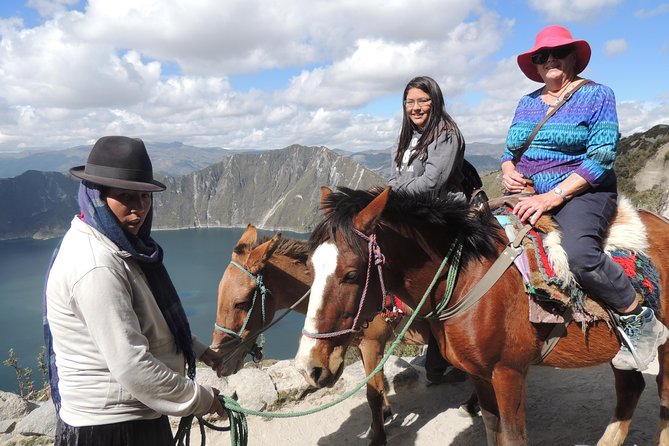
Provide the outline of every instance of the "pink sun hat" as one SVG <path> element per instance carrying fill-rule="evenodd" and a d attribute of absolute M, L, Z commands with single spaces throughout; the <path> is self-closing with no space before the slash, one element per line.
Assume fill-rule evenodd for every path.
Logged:
<path fill-rule="evenodd" d="M 522 72 L 530 79 L 537 82 L 544 82 L 537 70 L 536 65 L 532 63 L 531 58 L 532 54 L 542 49 L 551 48 L 572 44 L 575 49 L 575 56 L 576 60 L 575 67 L 575 74 L 579 74 L 585 69 L 589 62 L 591 55 L 591 49 L 588 43 L 584 40 L 574 40 L 569 30 L 561 26 L 555 25 L 551 25 L 541 30 L 536 37 L 534 47 L 525 53 L 518 55 L 517 60 L 519 66 Z"/>

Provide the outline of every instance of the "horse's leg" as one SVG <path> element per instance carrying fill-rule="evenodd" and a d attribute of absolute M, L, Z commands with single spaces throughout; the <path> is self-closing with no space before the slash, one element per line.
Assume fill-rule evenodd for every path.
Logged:
<path fill-rule="evenodd" d="M 486 430 L 487 446 L 498 446 L 498 437 L 500 429 L 499 416 L 499 411 L 496 398 L 495 391 L 491 383 L 477 376 L 470 375 L 471 382 L 473 383 L 480 407 L 482 416 Z"/>
<path fill-rule="evenodd" d="M 615 385 L 617 402 L 614 414 L 609 423 L 604 433 L 597 443 L 598 446 L 621 446 L 628 434 L 633 414 L 645 385 L 642 373 L 634 370 L 619 370 L 613 367 L 615 379 Z"/>
<path fill-rule="evenodd" d="M 669 446 L 669 379 L 665 378 L 665 373 L 669 373 L 669 341 L 658 349 L 659 370 L 656 379 L 660 401 L 660 417 L 658 426 L 654 440 L 654 445 L 665 446 Z"/>
<path fill-rule="evenodd" d="M 386 418 L 390 416 L 392 412 L 386 393 L 383 373 L 382 369 L 368 382 L 366 394 L 372 417 L 371 426 L 371 439 L 370 446 L 386 445 L 386 436 L 384 424 Z M 363 337 L 360 343 L 359 348 L 366 376 L 368 376 L 378 365 L 383 355 L 383 350 L 386 343 L 374 338 Z M 368 331 L 364 334 L 368 335 Z"/>
<path fill-rule="evenodd" d="M 527 444 L 527 435 L 525 425 L 526 387 L 526 373 L 508 367 L 498 366 L 493 370 L 492 379 L 492 384 L 495 391 L 499 413 L 499 423 L 500 427 L 499 432 L 498 441 L 500 445 L 511 445 L 518 446 Z"/>

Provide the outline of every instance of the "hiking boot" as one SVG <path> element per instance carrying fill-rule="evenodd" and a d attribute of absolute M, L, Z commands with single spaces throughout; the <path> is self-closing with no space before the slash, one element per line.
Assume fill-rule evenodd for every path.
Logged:
<path fill-rule="evenodd" d="M 612 359 L 612 365 L 616 368 L 622 370 L 636 370 L 641 371 L 645 370 L 655 357 L 659 346 L 665 343 L 669 335 L 669 330 L 656 318 L 652 309 L 648 307 L 642 307 L 641 313 L 637 315 L 620 316 L 619 321 L 620 321 L 621 335 L 628 338 L 627 343 L 623 342 L 620 350 L 616 356 Z"/>

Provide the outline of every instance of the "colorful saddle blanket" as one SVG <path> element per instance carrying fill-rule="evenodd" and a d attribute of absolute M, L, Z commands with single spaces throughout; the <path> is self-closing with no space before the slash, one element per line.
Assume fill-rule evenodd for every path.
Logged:
<path fill-rule="evenodd" d="M 522 274 L 530 300 L 530 321 L 535 322 L 559 323 L 563 321 L 562 316 L 566 305 L 570 305 L 573 311 L 574 319 L 579 322 L 591 322 L 595 320 L 609 320 L 608 313 L 596 299 L 590 299 L 574 281 L 559 275 L 551 260 L 550 249 L 561 250 L 561 246 L 553 248 L 548 248 L 544 242 L 551 228 L 544 232 L 535 227 L 529 231 L 522 244 L 523 252 L 516 261 L 516 266 Z M 607 252 L 617 263 L 621 265 L 635 290 L 639 301 L 657 310 L 659 299 L 659 273 L 647 255 L 627 249 L 616 249 Z M 505 230 L 510 239 L 514 238 L 516 233 L 522 226 L 518 218 L 511 213 L 511 208 L 504 206 L 494 212 L 499 223 Z"/>

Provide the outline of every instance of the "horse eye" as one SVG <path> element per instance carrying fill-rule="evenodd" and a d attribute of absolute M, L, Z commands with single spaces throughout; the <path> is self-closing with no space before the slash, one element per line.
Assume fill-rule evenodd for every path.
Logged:
<path fill-rule="evenodd" d="M 235 307 L 236 310 L 244 311 L 248 311 L 249 310 L 251 306 L 251 302 L 247 301 L 243 301 L 243 302 L 236 303 L 234 307 Z"/>
<path fill-rule="evenodd" d="M 342 280 L 343 282 L 348 283 L 354 283 L 358 280 L 358 275 L 357 271 L 349 271 L 349 272 L 345 274 Z"/>

